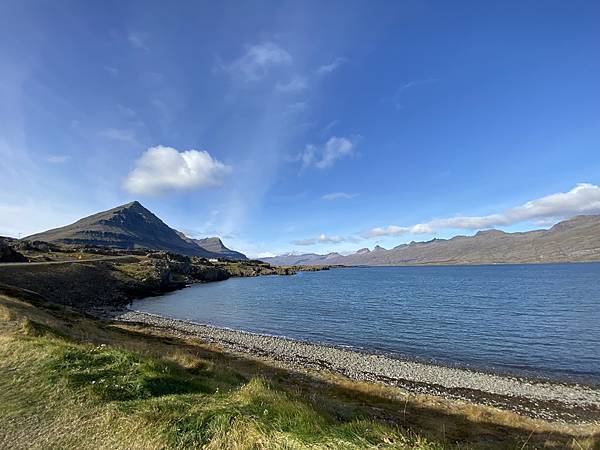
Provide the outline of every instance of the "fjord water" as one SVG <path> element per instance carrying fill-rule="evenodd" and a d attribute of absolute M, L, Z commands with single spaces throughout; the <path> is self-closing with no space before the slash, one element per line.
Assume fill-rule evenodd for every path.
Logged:
<path fill-rule="evenodd" d="M 198 285 L 162 296 L 134 302 L 133 309 L 194 322 L 321 343 L 352 347 L 363 350 L 437 363 L 512 374 L 600 385 L 600 263 L 578 264 L 351 268 L 302 273 L 292 276 L 265 276 L 253 278 L 233 278 L 226 281 Z"/>

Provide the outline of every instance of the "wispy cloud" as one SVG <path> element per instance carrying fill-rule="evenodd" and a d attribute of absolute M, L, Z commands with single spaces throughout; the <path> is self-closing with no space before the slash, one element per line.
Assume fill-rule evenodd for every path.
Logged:
<path fill-rule="evenodd" d="M 343 192 L 336 192 L 332 193 L 326 194 L 321 197 L 322 200 L 329 201 L 333 201 L 343 199 L 352 199 L 356 197 L 356 194 L 351 194 Z"/>
<path fill-rule="evenodd" d="M 130 144 L 139 145 L 137 140 L 135 130 L 127 128 L 126 129 L 112 128 L 107 128 L 107 129 L 100 131 L 100 135 L 109 139 L 121 142 Z"/>
<path fill-rule="evenodd" d="M 111 76 L 113 77 L 117 77 L 119 75 L 119 71 L 117 68 L 110 66 L 103 66 L 104 70 Z"/>
<path fill-rule="evenodd" d="M 145 51 L 151 51 L 147 44 L 148 37 L 147 33 L 134 32 L 130 32 L 127 37 L 129 43 L 134 47 L 141 49 Z"/>
<path fill-rule="evenodd" d="M 319 169 L 326 169 L 332 167 L 337 160 L 350 156 L 353 154 L 357 144 L 357 138 L 335 137 L 329 139 L 324 145 L 318 147 L 311 144 L 307 145 L 305 149 L 299 158 L 304 168 L 313 166 Z"/>
<path fill-rule="evenodd" d="M 336 236 L 329 236 L 322 234 L 315 238 L 304 239 L 292 241 L 292 245 L 303 246 L 309 246 L 317 244 L 338 244 L 351 241 L 353 243 L 355 238 L 350 237 Z"/>
<path fill-rule="evenodd" d="M 189 190 L 207 187 L 215 187 L 221 185 L 225 176 L 231 173 L 232 168 L 215 159 L 207 151 L 189 150 L 180 152 L 172 147 L 157 146 L 149 149 L 136 161 L 136 166 L 129 174 L 124 183 L 125 188 L 129 193 L 154 195 L 173 190 Z"/>
<path fill-rule="evenodd" d="M 321 135 L 326 135 L 335 127 L 340 123 L 340 121 L 336 119 L 327 124 L 321 131 Z"/>
<path fill-rule="evenodd" d="M 429 234 L 434 232 L 434 229 L 427 224 L 418 224 L 411 226 L 401 226 L 391 225 L 384 227 L 377 227 L 370 230 L 364 233 L 363 236 L 366 238 L 386 236 L 391 236 L 407 234 Z"/>
<path fill-rule="evenodd" d="M 396 109 L 402 109 L 403 107 L 401 100 L 404 93 L 408 90 L 418 86 L 436 83 L 440 81 L 438 78 L 428 78 L 430 79 L 413 80 L 406 83 L 401 86 L 394 94 L 391 99 Z"/>
<path fill-rule="evenodd" d="M 284 112 L 284 114 L 291 114 L 298 113 L 304 111 L 309 107 L 308 103 L 304 102 L 297 102 L 287 105 L 287 106 Z"/>
<path fill-rule="evenodd" d="M 305 77 L 300 76 L 296 76 L 286 83 L 277 82 L 276 86 L 276 90 L 280 92 L 284 92 L 286 93 L 291 92 L 295 92 L 304 90 L 308 88 L 308 82 Z"/>
<path fill-rule="evenodd" d="M 45 158 L 46 162 L 53 164 L 61 164 L 65 163 L 71 159 L 70 155 L 50 155 Z"/>
<path fill-rule="evenodd" d="M 236 59 L 228 63 L 219 62 L 214 70 L 220 72 L 224 72 L 235 78 L 240 79 L 245 82 L 252 82 L 257 81 L 265 77 L 272 67 L 290 65 L 293 60 L 292 56 L 285 50 L 273 42 L 269 41 L 265 41 L 261 43 L 247 46 L 243 55 Z"/>
<path fill-rule="evenodd" d="M 342 57 L 338 57 L 333 61 L 331 63 L 320 66 L 316 71 L 317 75 L 322 75 L 331 73 L 337 69 L 343 64 L 347 61 L 347 59 Z"/>
<path fill-rule="evenodd" d="M 129 107 L 121 104 L 117 104 L 117 109 L 118 109 L 120 113 L 129 118 L 132 118 L 137 116 L 137 115 L 136 111 Z"/>

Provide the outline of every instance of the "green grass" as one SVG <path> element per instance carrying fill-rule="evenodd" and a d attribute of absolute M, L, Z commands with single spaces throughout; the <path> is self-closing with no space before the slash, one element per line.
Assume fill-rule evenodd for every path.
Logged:
<path fill-rule="evenodd" d="M 5 379 L 7 371 L 13 374 L 9 389 L 0 394 L 3 407 L 0 413 L 0 421 L 26 419 L 37 410 L 46 411 L 40 421 L 51 430 L 55 421 L 57 442 L 46 436 L 48 445 L 58 444 L 65 436 L 61 429 L 66 418 L 95 411 L 96 419 L 90 419 L 89 425 L 79 429 L 74 442 L 78 445 L 99 441 L 93 437 L 104 436 L 110 430 L 102 429 L 102 417 L 123 422 L 126 426 L 113 436 L 112 445 L 120 434 L 127 437 L 133 434 L 132 424 L 142 424 L 148 436 L 140 436 L 136 442 L 117 442 L 117 447 L 126 448 L 131 446 L 181 448 L 328 448 L 412 448 L 427 449 L 442 448 L 412 434 L 360 417 L 350 420 L 338 420 L 300 397 L 277 389 L 260 377 L 246 379 L 234 371 L 218 367 L 209 362 L 196 361 L 186 366 L 174 362 L 108 346 L 78 343 L 64 337 L 63 332 L 27 319 L 19 332 L 3 339 L 0 346 L 0 373 Z"/>
<path fill-rule="evenodd" d="M 489 410 L 474 407 L 463 414 L 430 405 L 384 399 L 384 388 L 366 384 L 347 387 L 268 367 L 255 362 L 222 354 L 198 345 L 132 330 L 115 328 L 70 312 L 45 310 L 0 295 L 0 448 L 126 449 L 185 448 L 229 449 L 360 449 L 571 448 L 597 448 L 597 440 L 583 437 L 576 440 L 551 428 L 544 430 L 540 424 L 525 421 L 517 426 L 507 427 L 514 416 L 493 415 Z"/>
<path fill-rule="evenodd" d="M 144 264 L 143 262 L 137 262 L 135 263 L 122 263 L 114 265 L 114 269 L 120 272 L 137 280 L 142 280 L 154 278 L 156 277 L 155 271 L 154 271 L 152 266 L 148 264 Z"/>

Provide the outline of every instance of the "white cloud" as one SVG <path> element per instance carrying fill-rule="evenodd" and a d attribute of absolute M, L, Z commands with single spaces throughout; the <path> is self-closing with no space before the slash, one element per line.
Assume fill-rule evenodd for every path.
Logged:
<path fill-rule="evenodd" d="M 580 183 L 568 192 L 555 193 L 547 196 L 532 200 L 520 206 L 508 209 L 502 212 L 483 216 L 459 216 L 432 220 L 426 223 L 409 226 L 397 226 L 393 225 L 383 228 L 375 228 L 369 231 L 364 235 L 371 237 L 406 234 L 432 233 L 441 229 L 483 229 L 498 226 L 507 226 L 527 221 L 547 223 L 580 214 L 595 214 L 600 213 L 600 186 L 587 183 Z"/>
<path fill-rule="evenodd" d="M 127 37 L 130 44 L 135 47 L 148 51 L 150 50 L 147 45 L 147 41 L 148 35 L 145 33 L 134 32 L 130 32 Z"/>
<path fill-rule="evenodd" d="M 351 194 L 343 192 L 336 192 L 332 193 L 326 194 L 321 197 L 322 200 L 331 201 L 343 199 L 351 199 L 356 197 L 356 194 Z"/>
<path fill-rule="evenodd" d="M 308 83 L 305 77 L 299 76 L 294 76 L 289 82 L 285 83 L 278 82 L 276 85 L 276 90 L 280 92 L 285 92 L 285 93 L 301 91 L 308 88 Z"/>
<path fill-rule="evenodd" d="M 232 172 L 231 167 L 222 163 L 215 159 L 206 151 L 190 150 L 180 152 L 170 147 L 159 146 L 148 149 L 136 162 L 136 166 L 129 174 L 124 183 L 125 189 L 131 193 L 152 195 L 171 190 L 187 190 L 206 187 L 215 187 L 222 184 L 222 177 Z"/>
<path fill-rule="evenodd" d="M 258 81 L 264 77 L 272 67 L 284 65 L 288 65 L 292 63 L 292 56 L 285 50 L 274 43 L 269 41 L 264 42 L 246 47 L 245 53 L 237 59 L 227 64 L 219 63 L 217 69 L 226 72 L 232 77 L 239 78 L 246 82 Z"/>
<path fill-rule="evenodd" d="M 317 74 L 322 75 L 330 73 L 334 71 L 347 61 L 345 58 L 339 57 L 335 59 L 335 60 L 328 64 L 320 66 L 316 71 Z"/>
<path fill-rule="evenodd" d="M 339 138 L 334 136 L 329 139 L 323 147 L 317 147 L 311 144 L 307 145 L 304 151 L 299 158 L 302 162 L 303 167 L 308 167 L 313 166 L 321 169 L 325 169 L 331 167 L 338 160 L 348 156 L 352 155 L 356 146 L 356 139 L 351 139 L 343 137 Z"/>

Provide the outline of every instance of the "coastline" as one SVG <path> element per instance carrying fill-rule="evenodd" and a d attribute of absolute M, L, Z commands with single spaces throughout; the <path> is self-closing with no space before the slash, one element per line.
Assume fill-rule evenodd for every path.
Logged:
<path fill-rule="evenodd" d="M 356 381 L 373 382 L 400 388 L 414 395 L 422 394 L 486 405 L 516 412 L 523 415 L 546 420 L 573 423 L 600 423 L 600 389 L 592 386 L 528 379 L 520 377 L 480 372 L 468 369 L 436 365 L 338 347 L 299 341 L 288 338 L 259 334 L 201 324 L 128 309 L 108 312 L 105 317 L 124 323 L 136 323 L 154 327 L 181 338 L 190 338 L 217 345 L 227 351 L 267 359 L 292 370 L 324 370 Z"/>

